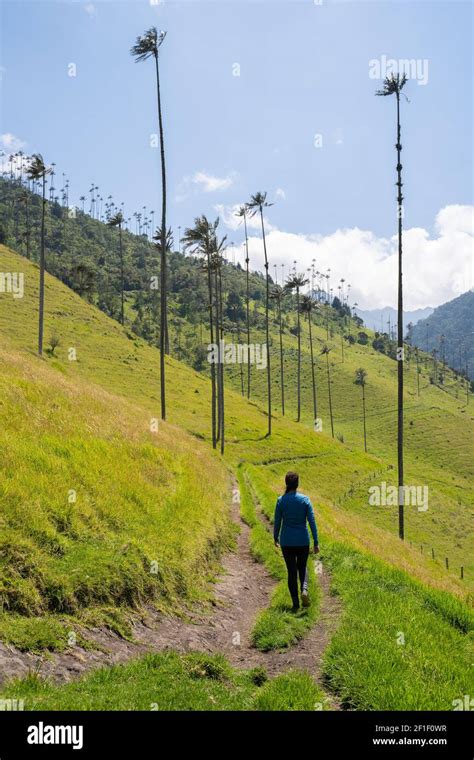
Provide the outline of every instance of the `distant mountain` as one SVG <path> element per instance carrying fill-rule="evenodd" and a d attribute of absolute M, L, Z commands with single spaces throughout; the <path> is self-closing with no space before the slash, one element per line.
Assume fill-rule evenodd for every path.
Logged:
<path fill-rule="evenodd" d="M 381 309 L 366 310 L 356 309 L 356 314 L 363 319 L 365 325 L 372 330 L 380 332 L 388 332 L 389 327 L 388 322 L 390 318 L 390 329 L 397 323 L 397 310 L 388 306 Z M 428 317 L 433 313 L 434 309 L 429 307 L 413 311 L 404 311 L 404 326 L 406 331 L 406 326 L 410 323 L 415 324 L 419 321 Z"/>
<path fill-rule="evenodd" d="M 468 367 L 469 378 L 474 378 L 474 294 L 471 290 L 464 294 L 436 308 L 428 318 L 420 320 L 409 332 L 409 339 L 411 344 L 431 353 L 435 348 L 441 361 L 446 360 L 447 364 L 457 370 L 464 370 Z"/>

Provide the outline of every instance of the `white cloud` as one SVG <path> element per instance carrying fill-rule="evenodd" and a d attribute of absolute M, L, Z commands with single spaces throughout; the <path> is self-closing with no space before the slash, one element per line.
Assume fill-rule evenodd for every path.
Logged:
<path fill-rule="evenodd" d="M 331 284 L 336 295 L 340 278 L 351 284 L 351 302 L 357 301 L 360 308 L 381 308 L 388 305 L 395 306 L 397 297 L 397 265 L 398 243 L 396 234 L 390 238 L 377 237 L 373 232 L 357 228 L 339 229 L 328 235 L 305 235 L 285 232 L 272 227 L 267 236 L 267 250 L 271 266 L 284 264 L 287 274 L 295 259 L 298 263 L 297 270 L 304 272 L 316 259 L 316 269 L 325 273 L 330 268 Z M 426 229 L 412 228 L 404 230 L 404 307 L 409 310 L 438 305 L 454 298 L 472 287 L 472 263 L 474 206 L 445 206 L 437 215 L 434 227 L 436 236 L 432 238 Z M 249 238 L 249 251 L 252 269 L 263 271 L 263 252 L 260 236 Z M 236 259 L 242 263 L 245 257 L 244 248 L 241 244 L 236 250 Z M 221 216 L 226 224 L 230 219 L 221 211 Z M 228 224 L 233 230 L 237 226 Z"/>
<path fill-rule="evenodd" d="M 190 176 L 185 176 L 179 184 L 177 193 L 175 197 L 175 202 L 182 202 L 188 197 L 191 190 L 195 192 L 201 191 L 208 193 L 226 190 L 232 186 L 236 176 L 235 171 L 224 177 L 216 177 L 204 171 L 199 171 Z"/>
<path fill-rule="evenodd" d="M 27 160 L 27 156 L 19 157 L 14 157 L 10 162 L 10 157 L 23 150 L 26 146 L 26 142 L 11 133 L 4 133 L 0 135 L 0 174 L 6 173 L 10 174 L 12 172 L 15 177 L 19 176 L 21 169 L 24 169 Z"/>
<path fill-rule="evenodd" d="M 94 18 L 97 14 L 97 10 L 94 4 L 90 2 L 88 2 L 83 6 L 86 13 L 90 18 Z"/>
<path fill-rule="evenodd" d="M 0 150 L 3 150 L 7 152 L 13 153 L 23 149 L 26 145 L 26 143 L 16 136 L 11 133 L 4 133 L 0 135 Z"/>
<path fill-rule="evenodd" d="M 276 192 L 275 193 L 275 197 L 279 199 L 285 200 L 286 199 L 286 195 L 285 191 L 281 188 L 277 188 Z"/>
<path fill-rule="evenodd" d="M 204 172 L 196 172 L 190 179 L 191 183 L 201 188 L 205 192 L 214 192 L 218 190 L 227 190 L 233 183 L 233 179 L 231 175 L 221 178 L 213 176 Z"/>
<path fill-rule="evenodd" d="M 240 228 L 244 229 L 243 221 L 242 218 L 236 215 L 242 204 L 235 204 L 231 206 L 226 206 L 222 204 L 216 204 L 214 208 L 225 226 L 232 230 L 236 230 Z M 247 226 L 248 230 L 261 230 L 261 223 L 259 214 L 252 215 L 254 216 L 247 215 Z M 276 229 L 264 216 L 265 230 L 269 232 Z"/>

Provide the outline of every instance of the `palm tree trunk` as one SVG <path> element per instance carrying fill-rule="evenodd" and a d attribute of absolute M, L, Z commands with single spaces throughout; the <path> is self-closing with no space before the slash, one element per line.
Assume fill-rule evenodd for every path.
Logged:
<path fill-rule="evenodd" d="M 214 271 L 214 299 L 215 319 L 218 361 L 217 362 L 217 428 L 216 441 L 220 441 L 221 429 L 221 376 L 220 367 L 222 359 L 221 352 L 221 344 L 219 312 L 219 293 L 217 269 L 215 266 Z"/>
<path fill-rule="evenodd" d="M 314 360 L 313 346 L 312 333 L 312 316 L 311 312 L 308 313 L 309 329 L 310 348 L 310 352 L 312 375 L 312 381 L 313 403 L 313 409 L 314 421 L 316 421 L 318 416 L 317 413 L 317 397 L 316 382 Z"/>
<path fill-rule="evenodd" d="M 162 116 L 158 54 L 156 52 L 155 57 L 158 113 L 160 140 L 162 198 L 161 237 L 161 257 L 160 280 L 161 299 L 160 306 L 160 384 L 161 416 L 164 421 L 166 418 L 166 392 L 165 369 L 165 356 L 167 325 L 167 309 L 166 254 L 167 235 L 166 222 L 166 176 L 164 142 L 164 134 Z"/>
<path fill-rule="evenodd" d="M 419 358 L 418 347 L 416 347 L 416 362 L 417 382 L 417 395 L 420 396 L 420 380 L 419 373 Z"/>
<path fill-rule="evenodd" d="M 403 438 L 403 366 L 403 300 L 402 277 L 402 202 L 403 202 L 401 173 L 402 169 L 401 158 L 400 99 L 399 92 L 397 92 L 397 178 L 398 194 L 397 198 L 398 208 L 398 314 L 397 337 L 398 381 L 397 449 L 398 475 L 399 532 L 400 539 L 404 540 L 404 503 Z"/>
<path fill-rule="evenodd" d="M 217 440 L 216 431 L 216 381 L 215 362 L 213 361 L 210 368 L 211 372 L 211 408 L 212 430 L 212 443 L 214 450 L 216 447 Z M 211 347 L 214 345 L 214 333 L 213 310 L 212 285 L 212 278 L 210 258 L 208 254 L 207 266 L 208 276 L 209 308 L 210 338 Z"/>
<path fill-rule="evenodd" d="M 244 379 L 243 362 L 241 361 L 239 362 L 240 366 L 240 372 L 241 390 L 241 394 L 244 398 L 245 396 L 244 383 Z M 240 328 L 238 324 L 237 325 L 237 344 L 239 347 L 240 343 Z"/>
<path fill-rule="evenodd" d="M 38 341 L 38 355 L 42 357 L 43 349 L 44 315 L 44 290 L 45 268 L 45 218 L 46 200 L 45 196 L 46 180 L 46 174 L 43 174 L 42 195 L 42 206 L 41 229 L 40 265 L 39 301 L 39 318 Z"/>
<path fill-rule="evenodd" d="M 29 201 L 29 197 L 27 193 L 26 200 L 26 255 L 27 259 L 30 259 L 30 237 L 31 233 L 30 228 L 30 224 Z"/>
<path fill-rule="evenodd" d="M 269 332 L 269 273 L 264 224 L 262 207 L 260 207 L 261 224 L 265 263 L 266 275 L 266 303 L 265 307 L 266 327 L 266 343 L 267 365 L 267 389 L 268 411 L 268 431 L 267 435 L 271 436 L 271 370 L 270 363 Z"/>
<path fill-rule="evenodd" d="M 224 339 L 223 306 L 222 281 L 222 274 L 220 262 L 219 263 L 219 270 L 218 274 L 219 282 L 220 321 L 220 326 L 221 332 L 220 336 L 221 340 L 220 386 L 220 398 L 221 418 L 220 447 L 221 454 L 224 454 L 225 438 L 225 414 L 224 391 Z"/>
<path fill-rule="evenodd" d="M 299 288 L 296 289 L 297 309 L 297 322 L 298 344 L 297 374 L 297 422 L 300 422 L 301 412 L 301 345 L 300 322 L 299 297 Z"/>
<path fill-rule="evenodd" d="M 248 243 L 247 225 L 245 213 L 244 215 L 245 244 L 246 246 L 246 316 L 247 338 L 247 398 L 250 398 L 251 388 L 251 374 L 250 351 L 250 326 L 249 297 L 249 266 Z"/>
<path fill-rule="evenodd" d="M 334 437 L 333 414 L 332 407 L 331 382 L 330 377 L 329 359 L 329 355 L 330 354 L 326 353 L 327 367 L 328 392 L 329 406 L 330 417 L 332 437 L 333 439 Z"/>
<path fill-rule="evenodd" d="M 362 384 L 362 390 L 363 412 L 363 418 L 364 440 L 364 449 L 366 453 L 367 451 L 367 447 L 366 426 L 366 417 L 365 396 L 365 386 L 366 385 Z"/>
<path fill-rule="evenodd" d="M 285 413 L 285 406 L 284 383 L 284 372 L 283 349 L 283 340 L 282 317 L 282 313 L 281 302 L 282 301 L 278 300 L 279 318 L 279 331 L 280 353 L 280 364 L 281 386 L 281 392 L 282 414 L 284 417 Z"/>
<path fill-rule="evenodd" d="M 122 235 L 122 226 L 123 225 L 119 224 L 119 239 L 120 257 L 121 279 L 121 324 L 124 325 L 124 265 L 123 258 Z"/>

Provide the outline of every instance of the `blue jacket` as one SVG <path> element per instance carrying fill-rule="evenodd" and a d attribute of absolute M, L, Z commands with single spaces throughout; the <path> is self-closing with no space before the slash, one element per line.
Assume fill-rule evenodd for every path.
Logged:
<path fill-rule="evenodd" d="M 308 497 L 294 490 L 279 497 L 276 504 L 274 520 L 274 539 L 279 542 L 281 546 L 305 546 L 309 545 L 309 534 L 307 528 L 307 521 L 309 523 L 315 544 L 318 544 L 318 534 L 312 505 Z"/>

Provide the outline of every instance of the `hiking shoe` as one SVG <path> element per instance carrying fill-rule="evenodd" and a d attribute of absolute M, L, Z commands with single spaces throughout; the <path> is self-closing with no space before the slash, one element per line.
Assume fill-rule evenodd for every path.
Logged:
<path fill-rule="evenodd" d="M 309 607 L 310 605 L 310 601 L 308 593 L 305 589 L 304 591 L 303 589 L 301 597 L 302 599 L 302 606 L 305 607 Z"/>
<path fill-rule="evenodd" d="M 291 607 L 291 612 L 293 613 L 297 613 L 299 611 L 300 607 L 295 605 L 293 605 L 292 609 Z"/>

